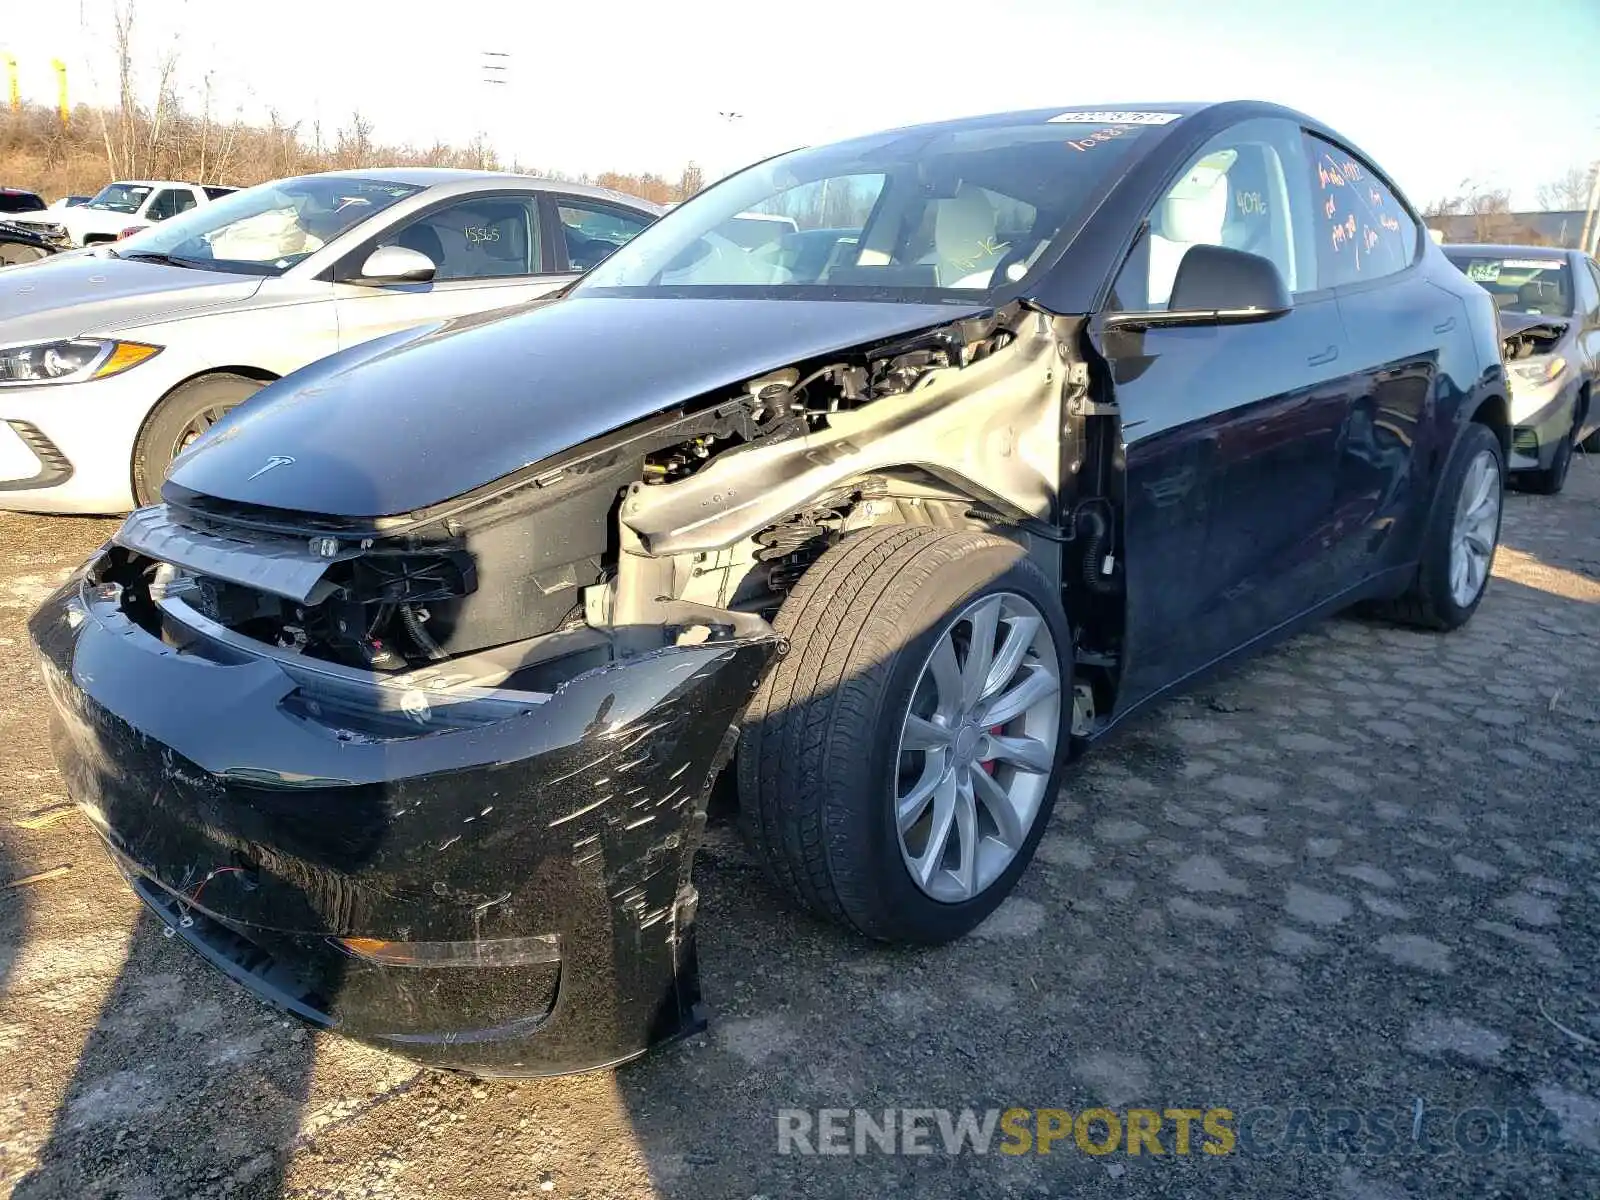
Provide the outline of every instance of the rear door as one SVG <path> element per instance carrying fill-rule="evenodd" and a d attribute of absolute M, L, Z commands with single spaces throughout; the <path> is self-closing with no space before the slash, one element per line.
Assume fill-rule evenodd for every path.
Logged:
<path fill-rule="evenodd" d="M 341 349 L 416 325 L 523 303 L 555 291 L 573 277 L 557 268 L 538 193 L 501 191 L 448 199 L 408 217 L 364 242 L 335 267 L 336 305 Z M 356 283 L 361 266 L 374 249 L 392 244 L 420 251 L 436 264 L 435 277 L 428 283 L 375 285 Z"/>
<path fill-rule="evenodd" d="M 1319 277 L 1334 289 L 1350 347 L 1351 369 L 1357 372 L 1355 396 L 1339 437 L 1332 537 L 1337 583 L 1349 587 L 1385 567 L 1403 564 L 1414 556 L 1428 506 L 1417 499 L 1432 487 L 1427 466 L 1437 425 L 1433 419 L 1442 348 L 1458 335 L 1463 316 L 1457 298 L 1431 283 L 1419 265 L 1425 235 L 1418 219 L 1373 167 L 1345 148 L 1310 133 L 1305 135 L 1315 201 Z"/>
<path fill-rule="evenodd" d="M 1124 692 L 1128 703 L 1225 655 L 1317 603 L 1327 593 L 1327 526 L 1333 503 L 1337 437 L 1351 398 L 1347 345 L 1335 298 L 1318 280 L 1301 130 L 1288 121 L 1248 121 L 1214 137 L 1185 169 L 1156 208 L 1113 288 L 1112 309 L 1164 308 L 1178 267 L 1190 246 L 1203 243 L 1245 250 L 1273 261 L 1295 299 L 1289 314 L 1263 322 L 1106 333 L 1102 340 L 1124 429 L 1128 619 Z"/>

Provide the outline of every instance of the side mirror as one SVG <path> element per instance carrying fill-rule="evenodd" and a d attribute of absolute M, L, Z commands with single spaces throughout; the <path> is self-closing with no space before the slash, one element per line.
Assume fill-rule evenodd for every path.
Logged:
<path fill-rule="evenodd" d="M 349 282 L 370 285 L 405 283 L 425 283 L 433 280 L 437 266 L 426 254 L 403 246 L 384 246 L 373 251 L 363 263 L 358 276 Z"/>
<path fill-rule="evenodd" d="M 1264 257 L 1235 249 L 1202 244 L 1189 247 L 1179 265 L 1166 310 L 1140 312 L 1120 312 L 1107 315 L 1106 328 L 1248 323 L 1269 320 L 1286 314 L 1294 304 L 1277 266 Z"/>

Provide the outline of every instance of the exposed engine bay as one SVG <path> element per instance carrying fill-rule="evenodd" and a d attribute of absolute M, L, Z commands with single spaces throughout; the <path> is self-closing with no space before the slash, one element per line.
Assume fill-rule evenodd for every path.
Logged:
<path fill-rule="evenodd" d="M 1061 320 L 1015 304 L 994 313 L 760 375 L 726 391 L 639 421 L 425 512 L 380 519 L 330 518 L 251 508 L 190 493 L 134 515 L 119 533 L 109 575 L 124 586 L 124 609 L 149 630 L 163 628 L 163 614 L 202 619 L 275 650 L 384 674 L 402 674 L 451 662 L 459 677 L 496 687 L 547 689 L 578 671 L 666 644 L 731 636 L 740 618 L 770 619 L 808 565 L 848 532 L 877 523 L 910 522 L 973 528 L 1005 526 L 1056 571 L 1061 542 L 1079 540 L 1093 557 L 1080 572 L 1107 592 L 1098 557 L 1114 532 L 1110 504 L 1061 520 L 1061 398 L 1085 377 L 1066 363 L 1073 328 Z"/>
<path fill-rule="evenodd" d="M 1505 335 L 1502 340 L 1502 357 L 1508 363 L 1536 356 L 1552 353 L 1567 334 L 1567 327 L 1564 323 L 1542 322 Z"/>

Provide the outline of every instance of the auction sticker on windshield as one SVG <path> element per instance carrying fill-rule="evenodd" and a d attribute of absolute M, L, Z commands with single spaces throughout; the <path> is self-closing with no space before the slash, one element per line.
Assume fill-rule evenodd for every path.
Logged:
<path fill-rule="evenodd" d="M 1164 125 L 1180 118 L 1182 114 L 1174 113 L 1127 111 L 1086 111 L 1061 113 L 1049 119 L 1050 123 L 1126 124 L 1143 125 Z"/>
<path fill-rule="evenodd" d="M 1501 262 L 1490 260 L 1477 260 L 1468 265 L 1467 276 L 1470 280 L 1477 282 L 1492 282 L 1498 279 L 1501 267 Z"/>

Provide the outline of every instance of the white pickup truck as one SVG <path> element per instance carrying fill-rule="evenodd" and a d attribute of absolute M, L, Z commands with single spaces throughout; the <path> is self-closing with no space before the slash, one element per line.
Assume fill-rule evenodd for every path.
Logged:
<path fill-rule="evenodd" d="M 15 215 L 7 219 L 37 231 L 59 245 L 77 247 L 116 240 L 124 234 L 164 220 L 232 192 L 234 188 L 169 181 L 140 181 L 118 181 L 109 184 L 86 203 L 72 207 Z"/>

